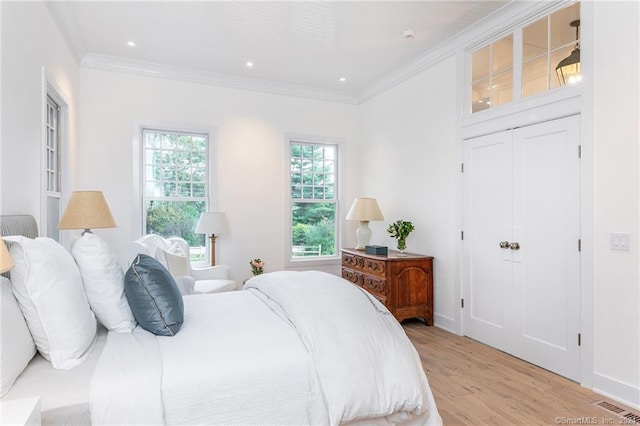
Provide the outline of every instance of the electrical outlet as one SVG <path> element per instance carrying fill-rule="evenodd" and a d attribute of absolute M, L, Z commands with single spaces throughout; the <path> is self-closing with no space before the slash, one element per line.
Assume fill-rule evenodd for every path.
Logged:
<path fill-rule="evenodd" d="M 630 249 L 630 241 L 631 237 L 629 233 L 610 233 L 610 245 L 612 250 L 629 251 Z"/>

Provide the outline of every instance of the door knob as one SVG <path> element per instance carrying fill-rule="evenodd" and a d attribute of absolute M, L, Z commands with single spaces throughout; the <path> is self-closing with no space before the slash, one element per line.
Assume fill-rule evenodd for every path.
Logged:
<path fill-rule="evenodd" d="M 519 250 L 520 248 L 520 246 L 518 242 L 514 242 L 509 245 L 509 247 L 510 249 L 515 250 Z"/>
<path fill-rule="evenodd" d="M 503 242 L 500 242 L 499 246 L 501 247 L 499 248 L 505 249 L 510 248 L 510 243 L 507 241 L 502 241 Z"/>

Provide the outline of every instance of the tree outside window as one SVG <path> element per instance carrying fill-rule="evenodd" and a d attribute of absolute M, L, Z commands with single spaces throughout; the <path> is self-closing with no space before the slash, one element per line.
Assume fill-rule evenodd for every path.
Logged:
<path fill-rule="evenodd" d="M 207 134 L 188 133 L 143 129 L 144 151 L 144 228 L 146 233 L 153 233 L 167 237 L 178 236 L 184 238 L 191 248 L 191 261 L 205 260 L 206 246 L 204 235 L 193 233 L 201 212 L 207 211 L 208 197 L 208 138 Z"/>
<path fill-rule="evenodd" d="M 291 258 L 331 256 L 336 256 L 337 172 L 337 145 L 310 143 L 292 141 L 290 153 L 291 166 L 290 171 L 292 238 L 291 243 L 292 249 Z"/>

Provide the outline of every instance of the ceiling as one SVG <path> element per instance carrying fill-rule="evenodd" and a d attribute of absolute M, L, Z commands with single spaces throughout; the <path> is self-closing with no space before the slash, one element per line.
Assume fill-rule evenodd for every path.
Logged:
<path fill-rule="evenodd" d="M 80 63 L 86 65 L 125 62 L 128 69 L 162 69 L 180 70 L 230 80 L 314 89 L 356 96 L 388 75 L 424 55 L 430 50 L 506 5 L 510 0 L 486 1 L 422 1 L 170 1 L 64 1 L 46 2 L 51 14 Z M 404 30 L 413 30 L 413 37 L 405 37 Z M 253 62 L 253 67 L 247 67 L 247 61 Z"/>

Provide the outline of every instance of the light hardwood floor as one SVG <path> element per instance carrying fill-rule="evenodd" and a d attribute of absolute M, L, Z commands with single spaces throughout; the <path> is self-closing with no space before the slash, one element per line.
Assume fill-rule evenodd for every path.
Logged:
<path fill-rule="evenodd" d="M 634 413 L 639 412 L 593 392 L 576 383 L 471 339 L 453 334 L 436 327 L 428 327 L 420 320 L 403 321 L 403 327 L 419 353 L 441 416 L 445 425 L 547 425 L 570 424 L 634 424 L 632 420 L 624 419 L 613 413 L 593 404 L 605 400 Z"/>

